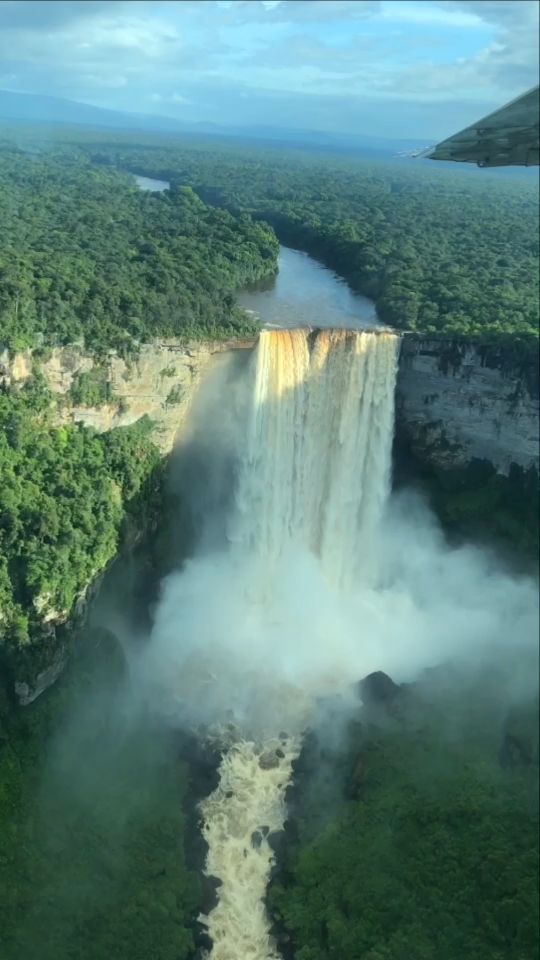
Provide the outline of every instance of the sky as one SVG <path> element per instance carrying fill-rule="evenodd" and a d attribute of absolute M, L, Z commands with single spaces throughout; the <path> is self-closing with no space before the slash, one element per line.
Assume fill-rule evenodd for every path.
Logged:
<path fill-rule="evenodd" d="M 162 115 L 188 121 L 298 128 L 382 137 L 440 139 L 473 122 L 538 83 L 538 0 L 89 0 L 0 0 L 0 89 L 62 97 L 116 110 Z"/>

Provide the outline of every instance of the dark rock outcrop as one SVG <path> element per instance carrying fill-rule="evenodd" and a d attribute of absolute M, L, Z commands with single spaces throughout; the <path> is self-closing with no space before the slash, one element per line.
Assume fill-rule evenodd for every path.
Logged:
<path fill-rule="evenodd" d="M 367 707 L 377 707 L 382 705 L 387 706 L 391 704 L 400 694 L 400 686 L 395 683 L 388 675 L 381 671 L 377 671 L 369 675 L 359 682 L 358 687 L 358 691 L 363 704 Z"/>
<path fill-rule="evenodd" d="M 190 960 L 204 960 L 210 954 L 213 944 L 206 926 L 199 919 L 200 914 L 206 915 L 214 909 L 218 901 L 217 891 L 221 885 L 221 879 L 204 874 L 208 850 L 208 844 L 202 832 L 202 821 L 199 809 L 200 802 L 215 790 L 219 782 L 219 768 L 223 752 L 215 745 L 210 744 L 190 731 L 176 731 L 174 735 L 179 758 L 190 766 L 189 790 L 184 798 L 184 813 L 186 822 L 184 837 L 184 848 L 187 867 L 200 877 L 201 897 L 190 924 L 195 950 Z"/>
<path fill-rule="evenodd" d="M 252 832 L 251 839 L 251 844 L 254 849 L 258 849 L 262 844 L 263 836 L 262 832 L 256 830 Z"/>
<path fill-rule="evenodd" d="M 201 903 L 201 911 L 206 917 L 216 907 L 219 899 L 217 891 L 222 885 L 222 881 L 215 876 L 202 874 L 201 879 L 202 896 Z"/>
<path fill-rule="evenodd" d="M 213 942 L 205 925 L 199 921 L 196 921 L 192 926 L 192 932 L 195 949 L 195 953 L 191 959 L 192 960 L 204 960 L 213 948 Z"/>
<path fill-rule="evenodd" d="M 268 834 L 267 842 L 271 849 L 277 857 L 280 857 L 284 852 L 287 837 L 285 829 Z"/>

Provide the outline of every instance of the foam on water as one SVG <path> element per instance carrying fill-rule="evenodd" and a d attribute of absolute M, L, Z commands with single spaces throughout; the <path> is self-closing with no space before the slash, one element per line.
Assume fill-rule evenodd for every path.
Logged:
<path fill-rule="evenodd" d="M 208 918 L 209 931 L 214 943 L 211 957 L 215 960 L 278 960 L 279 954 L 269 936 L 269 925 L 263 900 L 274 855 L 268 841 L 268 836 L 282 829 L 286 815 L 285 790 L 291 775 L 291 766 L 300 749 L 300 738 L 270 740 L 258 745 L 252 741 L 240 740 L 225 753 L 220 768 L 220 781 L 217 790 L 200 805 L 204 821 L 204 835 L 209 845 L 206 872 L 222 880 L 218 905 Z"/>

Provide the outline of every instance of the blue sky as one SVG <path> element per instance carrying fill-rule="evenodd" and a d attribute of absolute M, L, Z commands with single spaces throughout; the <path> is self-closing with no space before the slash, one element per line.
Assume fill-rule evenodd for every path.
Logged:
<path fill-rule="evenodd" d="M 438 139 L 475 120 L 538 82 L 538 0 L 222 0 L 0 0 L 0 88 L 66 97 L 109 108 L 165 115 L 191 121 L 282 126 L 387 136 Z"/>

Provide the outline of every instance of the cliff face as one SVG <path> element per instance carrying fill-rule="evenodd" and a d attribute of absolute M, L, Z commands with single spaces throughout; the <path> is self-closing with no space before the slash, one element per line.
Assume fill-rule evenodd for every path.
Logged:
<path fill-rule="evenodd" d="M 488 462 L 504 484 L 514 463 L 526 471 L 539 466 L 538 364 L 525 364 L 502 352 L 502 348 L 405 334 L 402 338 L 396 393 L 396 435 L 404 438 L 416 459 L 430 468 L 448 473 L 464 471 L 473 460 Z M 183 345 L 176 342 L 158 341 L 142 347 L 138 358 L 129 362 L 113 355 L 100 365 L 74 346 L 55 350 L 38 364 L 53 394 L 57 395 L 59 422 L 80 421 L 102 432 L 117 426 L 128 426 L 147 414 L 153 422 L 152 438 L 165 456 L 171 449 L 184 421 L 191 399 L 215 356 L 227 350 L 253 348 L 254 339 L 239 341 L 204 341 Z M 72 389 L 81 375 L 98 375 L 109 401 L 94 406 L 74 403 Z M 0 354 L 0 382 L 22 383 L 32 374 L 32 356 L 22 353 L 11 358 Z M 34 687 L 18 684 L 17 692 L 23 704 L 31 701 L 60 674 L 65 659 L 62 653 L 36 681 Z M 518 502 L 524 510 L 520 522 L 526 528 L 534 527 L 531 510 L 522 489 L 508 485 L 509 510 Z M 49 624 L 50 631 L 80 619 L 74 610 Z M 459 514 L 460 505 L 454 498 L 451 516 L 445 500 L 439 512 L 451 519 Z M 488 521 L 493 522 L 493 496 L 488 503 Z M 530 489 L 526 496 L 537 504 L 537 491 Z M 463 486 L 461 478 L 456 479 L 451 494 Z M 81 615 L 84 620 L 84 597 L 80 597 Z M 469 502 L 466 515 L 468 523 L 472 516 Z"/>
<path fill-rule="evenodd" d="M 491 461 L 497 472 L 507 476 L 512 462 L 526 469 L 539 463 L 538 364 L 525 364 L 509 356 L 504 347 L 479 345 L 441 338 L 427 338 L 405 334 L 402 339 L 396 394 L 396 423 L 419 458 L 443 468 L 463 467 L 473 459 Z M 254 339 L 239 341 L 198 341 L 185 345 L 172 341 L 159 341 L 143 346 L 137 359 L 129 362 L 113 355 L 99 369 L 94 359 L 73 346 L 54 350 L 39 366 L 52 392 L 60 398 L 59 420 L 81 422 L 102 432 L 117 426 L 128 426 L 146 414 L 154 423 L 152 438 L 165 455 L 170 452 L 192 398 L 214 355 L 232 349 L 253 347 Z M 98 406 L 74 403 L 70 392 L 79 374 L 94 375 L 98 370 L 111 398 Z M 22 382 L 32 374 L 31 356 L 21 353 L 11 359 L 0 355 L 0 380 Z"/>
<path fill-rule="evenodd" d="M 185 344 L 168 341 L 158 341 L 142 347 L 137 358 L 129 361 L 113 355 L 101 364 L 75 346 L 52 350 L 46 359 L 22 352 L 11 357 L 6 353 L 0 354 L 0 384 L 23 384 L 32 374 L 33 368 L 38 367 L 57 401 L 55 415 L 59 423 L 81 422 L 102 432 L 118 426 L 128 426 L 147 414 L 153 425 L 150 435 L 165 457 L 169 453 L 182 426 L 190 403 L 202 378 L 216 355 L 232 349 L 253 346 L 253 341 L 208 341 Z M 97 591 L 103 575 L 103 570 L 85 587 L 71 611 L 49 610 L 45 604 L 40 612 L 44 641 L 52 654 L 44 670 L 36 655 L 36 668 L 30 681 L 14 675 L 14 689 L 22 705 L 29 704 L 54 683 L 63 671 L 76 629 L 85 621 L 88 602 Z M 97 385 L 108 401 L 95 406 L 75 403 L 73 389 L 82 376 L 87 376 L 87 385 Z M 133 544 L 125 540 L 124 549 L 129 550 Z"/>
<path fill-rule="evenodd" d="M 113 355 L 100 365 L 91 357 L 73 346 L 53 350 L 48 359 L 40 362 L 39 366 L 52 392 L 62 401 L 58 408 L 59 422 L 81 422 L 103 432 L 118 426 L 129 426 L 147 414 L 154 424 L 151 437 L 164 454 L 170 452 L 176 435 L 181 427 L 192 397 L 211 362 L 214 355 L 230 349 L 251 346 L 254 341 L 212 341 L 208 340 L 182 345 L 173 341 L 159 341 L 142 346 L 138 357 L 130 362 Z M 98 405 L 76 404 L 69 393 L 80 374 L 87 375 L 99 375 L 101 386 L 106 387 L 110 400 Z M 32 373 L 32 359 L 30 355 L 21 353 L 11 359 L 6 356 L 0 357 L 0 378 L 7 382 L 23 383 Z"/>
<path fill-rule="evenodd" d="M 414 335 L 404 335 L 402 341 L 396 393 L 396 428 L 406 436 L 413 452 L 420 460 L 444 469 L 465 467 L 474 459 L 489 461 L 498 474 L 508 476 L 512 462 L 526 470 L 539 465 L 538 365 L 511 358 L 505 347 L 466 343 L 437 338 L 423 339 Z"/>

